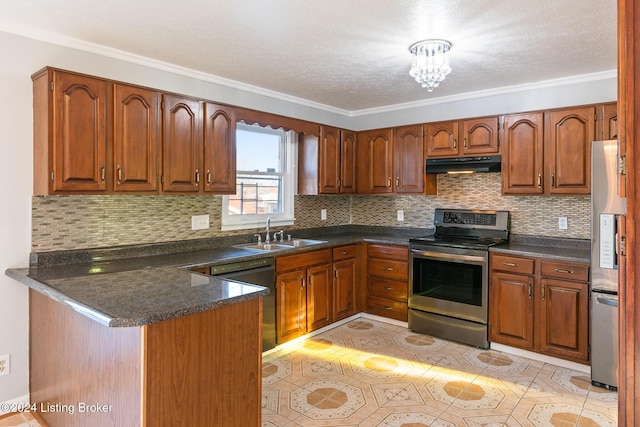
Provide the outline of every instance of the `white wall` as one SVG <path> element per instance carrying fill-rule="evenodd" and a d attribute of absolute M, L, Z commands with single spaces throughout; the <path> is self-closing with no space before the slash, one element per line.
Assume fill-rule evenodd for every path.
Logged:
<path fill-rule="evenodd" d="M 390 112 L 372 111 L 367 115 L 349 116 L 319 109 L 310 104 L 298 105 L 279 98 L 222 86 L 194 73 L 175 74 L 159 63 L 156 69 L 139 61 L 135 63 L 0 32 L 0 50 L 3 54 L 3 64 L 0 68 L 0 179 L 0 198 L 4 207 L 0 210 L 0 273 L 9 268 L 27 266 L 31 240 L 31 200 L 33 176 L 32 163 L 32 91 L 30 75 L 46 65 L 148 86 L 270 112 L 352 129 L 362 129 L 422 122 L 430 114 L 439 119 L 534 109 L 531 105 L 539 105 L 543 108 L 615 100 L 615 82 L 610 79 L 590 84 L 522 94 L 495 95 L 478 100 L 459 100 L 442 108 L 422 106 Z M 0 355 L 11 353 L 11 375 L 0 377 L 0 402 L 24 398 L 28 393 L 28 304 L 26 287 L 0 274 Z M 437 116 L 436 111 L 443 111 L 451 117 Z"/>

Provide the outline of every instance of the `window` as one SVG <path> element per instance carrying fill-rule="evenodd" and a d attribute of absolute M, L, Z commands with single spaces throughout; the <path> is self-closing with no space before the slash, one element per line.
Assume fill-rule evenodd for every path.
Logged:
<path fill-rule="evenodd" d="M 292 225 L 294 220 L 294 195 L 296 184 L 295 164 L 297 135 L 293 132 L 286 132 L 281 129 L 264 128 L 256 125 L 249 125 L 238 123 L 236 131 L 237 162 L 236 173 L 236 195 L 223 196 L 222 211 L 222 230 L 238 229 L 259 227 L 265 224 L 267 218 L 271 218 L 271 225 Z"/>

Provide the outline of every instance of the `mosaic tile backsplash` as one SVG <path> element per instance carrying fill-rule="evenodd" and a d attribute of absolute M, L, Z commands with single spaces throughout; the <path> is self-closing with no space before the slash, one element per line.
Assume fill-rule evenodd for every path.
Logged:
<path fill-rule="evenodd" d="M 438 175 L 439 194 L 435 196 L 399 196 L 339 195 L 295 196 L 296 224 L 286 230 L 291 230 L 351 224 L 362 225 L 427 228 L 433 225 L 433 211 L 436 207 L 509 210 L 511 214 L 511 230 L 512 234 L 590 239 L 590 198 L 586 196 L 564 197 L 524 197 L 502 196 L 500 172 L 468 175 Z M 263 232 L 262 228 L 253 230 L 220 231 L 222 196 L 93 195 L 89 196 L 37 196 L 32 198 L 32 252 L 95 248 L 147 243 L 154 243 Z M 191 231 L 191 215 L 210 214 L 210 229 Z M 558 216 L 567 216 L 569 230 L 558 230 Z M 397 210 L 404 210 L 404 222 L 397 221 Z M 320 209 L 327 209 L 327 221 L 321 221 Z"/>

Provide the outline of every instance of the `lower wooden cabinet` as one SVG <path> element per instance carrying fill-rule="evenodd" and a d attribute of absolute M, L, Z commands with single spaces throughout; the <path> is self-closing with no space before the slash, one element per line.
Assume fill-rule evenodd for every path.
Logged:
<path fill-rule="evenodd" d="M 408 321 L 408 246 L 398 245 L 367 244 L 367 312 L 394 319 L 404 321 Z"/>
<path fill-rule="evenodd" d="M 333 321 L 337 321 L 348 317 L 358 313 L 357 295 L 358 271 L 357 253 L 359 244 L 338 247 L 333 249 Z"/>
<path fill-rule="evenodd" d="M 331 266 L 331 249 L 327 249 L 300 254 L 280 257 L 276 258 L 276 295 L 277 343 L 279 344 L 301 336 L 314 330 L 330 324 L 333 320 Z"/>
<path fill-rule="evenodd" d="M 490 263 L 491 272 L 489 313 L 490 325 L 489 337 L 490 341 L 541 353 L 581 363 L 589 363 L 589 322 L 588 315 L 589 307 L 588 294 L 589 266 L 585 264 L 496 254 L 491 254 Z"/>

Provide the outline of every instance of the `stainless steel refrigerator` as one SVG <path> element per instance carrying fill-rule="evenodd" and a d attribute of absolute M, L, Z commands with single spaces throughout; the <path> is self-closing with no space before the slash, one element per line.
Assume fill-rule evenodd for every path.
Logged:
<path fill-rule="evenodd" d="M 593 384 L 610 388 L 618 386 L 618 276 L 619 241 L 617 229 L 618 217 L 626 212 L 626 199 L 619 197 L 619 180 L 618 173 L 619 167 L 618 144 L 616 140 L 609 141 L 595 141 L 592 145 L 591 234 L 590 327 L 591 335 L 591 379 Z"/>

